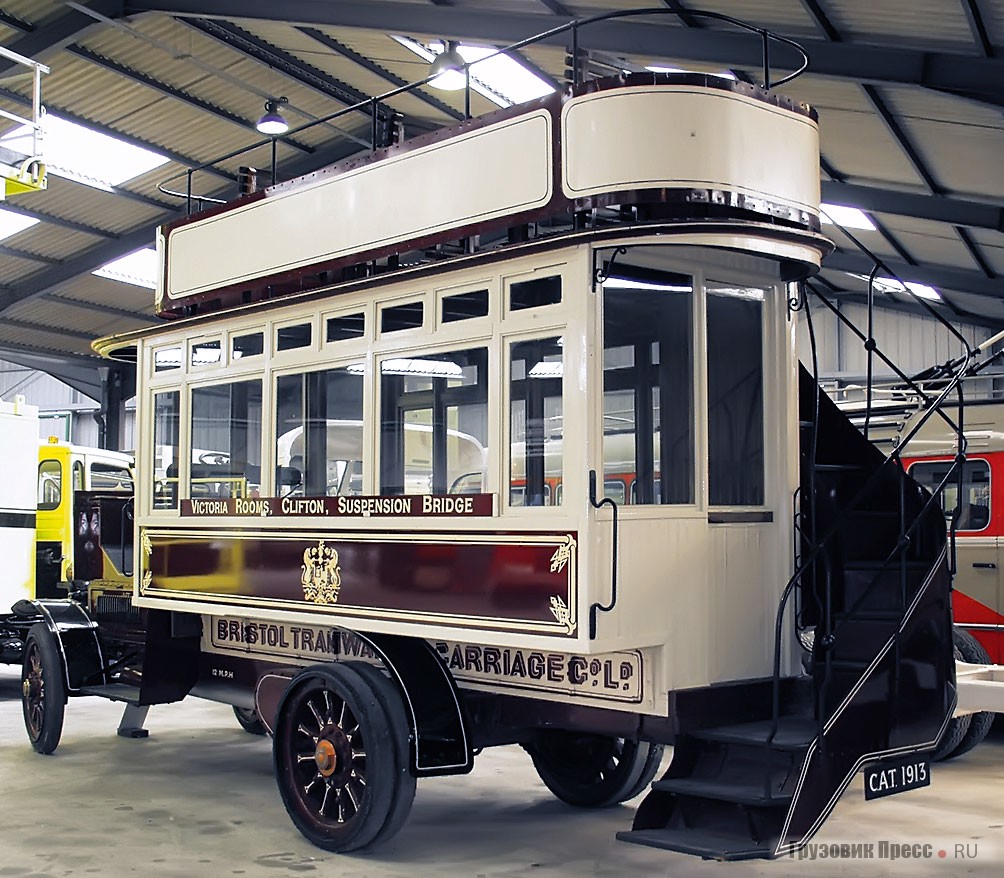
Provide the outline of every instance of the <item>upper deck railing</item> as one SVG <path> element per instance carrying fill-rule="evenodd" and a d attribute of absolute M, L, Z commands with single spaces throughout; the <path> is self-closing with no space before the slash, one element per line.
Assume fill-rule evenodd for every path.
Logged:
<path fill-rule="evenodd" d="M 639 16 L 685 15 L 723 22 L 758 36 L 762 46 L 761 65 L 764 89 L 775 88 L 793 80 L 808 68 L 809 55 L 797 42 L 765 29 L 725 14 L 707 11 L 660 8 L 638 8 L 603 13 L 570 21 L 504 47 L 489 55 L 455 68 L 465 74 L 465 117 L 470 119 L 471 67 L 491 58 L 551 40 L 566 33 L 570 35 L 571 85 L 573 90 L 585 80 L 581 62 L 580 31 L 600 22 Z M 224 204 L 227 200 L 203 194 L 197 195 L 193 192 L 193 177 L 199 172 L 216 169 L 218 165 L 265 147 L 271 149 L 271 183 L 277 183 L 277 137 L 271 136 L 234 150 L 166 178 L 158 187 L 163 194 L 186 199 L 187 213 L 202 209 L 207 204 Z M 362 111 L 368 112 L 371 120 L 370 150 L 374 152 L 387 144 L 379 141 L 382 102 L 426 86 L 438 76 L 438 72 L 422 79 L 395 88 L 345 107 L 288 131 L 282 136 L 287 137 Z M 800 60 L 795 70 L 772 81 L 771 47 L 774 43 L 794 49 Z M 184 177 L 187 183 L 183 192 L 170 188 L 170 184 Z"/>

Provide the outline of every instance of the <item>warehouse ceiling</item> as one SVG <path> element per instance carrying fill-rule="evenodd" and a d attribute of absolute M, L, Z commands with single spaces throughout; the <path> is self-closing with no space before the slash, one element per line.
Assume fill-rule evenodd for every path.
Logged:
<path fill-rule="evenodd" d="M 266 100 L 282 95 L 293 131 L 275 140 L 276 179 L 289 179 L 369 148 L 373 119 L 366 109 L 297 132 L 298 127 L 428 75 L 428 63 L 393 37 L 500 47 L 575 19 L 637 6 L 631 3 L 539 0 L 346 0 L 132 0 L 4 0 L 0 9 L 0 45 L 51 67 L 42 87 L 53 141 L 56 124 L 114 137 L 97 148 L 120 173 L 131 173 L 115 151 L 122 142 L 148 150 L 138 172 L 113 184 L 61 173 L 51 157 L 48 190 L 10 196 L 0 212 L 0 357 L 36 366 L 80 386 L 99 364 L 88 347 L 95 337 L 154 323 L 152 290 L 120 278 L 143 272 L 112 266 L 110 278 L 92 273 L 125 256 L 153 246 L 157 226 L 184 213 L 187 201 L 167 193 L 186 191 L 189 169 L 194 195 L 218 199 L 237 197 L 238 166 L 256 166 L 260 185 L 270 182 L 273 143 L 254 129 Z M 600 22 L 583 31 L 591 72 L 609 74 L 655 66 L 714 73 L 762 82 L 760 41 L 702 13 L 722 12 L 795 39 L 809 51 L 809 72 L 779 90 L 816 107 L 820 117 L 822 200 L 859 212 L 831 211 L 838 224 L 823 227 L 838 245 L 815 284 L 837 298 L 861 299 L 876 256 L 882 262 L 879 275 L 909 283 L 949 317 L 999 328 L 1004 322 L 1004 48 L 1004 0 L 668 0 L 651 4 L 675 13 Z M 380 102 L 377 125 L 399 117 L 406 138 L 464 119 L 464 94 L 427 87 Z M 552 88 L 565 84 L 567 33 L 511 54 Z M 0 57 L 0 110 L 22 116 L 30 112 L 31 79 L 19 65 Z M 914 310 L 917 303 L 886 281 L 879 294 L 883 302 Z M 474 93 L 470 109 L 475 116 L 498 105 Z M 0 150 L 17 125 L 0 118 Z M 203 166 L 219 157 L 257 144 L 246 154 Z M 794 57 L 776 51 L 772 62 L 780 69 Z"/>

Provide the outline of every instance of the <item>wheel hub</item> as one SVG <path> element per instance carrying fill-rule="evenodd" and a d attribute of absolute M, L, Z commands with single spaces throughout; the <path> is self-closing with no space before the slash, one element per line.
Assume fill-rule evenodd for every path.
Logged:
<path fill-rule="evenodd" d="M 339 759 L 335 746 L 330 740 L 323 738 L 317 742 L 315 749 L 314 759 L 318 772 L 322 777 L 329 778 L 337 771 Z"/>

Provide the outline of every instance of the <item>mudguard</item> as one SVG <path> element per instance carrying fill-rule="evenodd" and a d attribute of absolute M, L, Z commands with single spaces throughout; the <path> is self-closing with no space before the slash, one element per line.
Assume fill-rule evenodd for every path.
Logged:
<path fill-rule="evenodd" d="M 343 632 L 362 641 L 382 663 L 400 692 L 411 730 L 411 773 L 417 777 L 467 773 L 473 769 L 474 757 L 468 732 L 468 721 L 452 675 L 434 648 L 424 639 L 347 630 Z M 276 711 L 283 694 L 295 678 L 295 672 L 290 669 L 272 671 L 260 677 L 255 694 L 255 705 L 259 716 L 270 732 L 274 731 Z"/>
<path fill-rule="evenodd" d="M 98 635 L 98 624 L 92 620 L 83 606 L 72 599 L 37 599 L 18 601 L 12 609 L 16 615 L 24 617 L 37 616 L 56 638 L 63 664 L 68 694 L 76 694 L 82 686 L 105 684 L 103 655 Z"/>

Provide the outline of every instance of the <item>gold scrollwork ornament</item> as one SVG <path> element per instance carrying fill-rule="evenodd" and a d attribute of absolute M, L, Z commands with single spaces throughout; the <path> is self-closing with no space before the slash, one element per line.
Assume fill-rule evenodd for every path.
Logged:
<path fill-rule="evenodd" d="M 332 547 L 325 544 L 324 540 L 320 540 L 317 546 L 306 549 L 303 554 L 303 564 L 301 568 L 301 579 L 305 599 L 317 604 L 326 605 L 336 604 L 341 585 L 337 551 Z"/>

